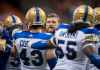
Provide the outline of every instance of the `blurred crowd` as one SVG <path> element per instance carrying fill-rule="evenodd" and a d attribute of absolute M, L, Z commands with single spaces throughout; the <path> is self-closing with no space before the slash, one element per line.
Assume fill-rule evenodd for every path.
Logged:
<path fill-rule="evenodd" d="M 36 5 L 41 6 L 41 8 L 45 9 L 45 10 L 47 13 L 54 12 L 60 15 L 65 22 L 65 20 L 63 19 L 68 19 L 69 22 L 72 18 L 72 14 L 74 9 L 78 6 L 85 3 L 83 2 L 86 0 L 74 0 L 76 1 L 72 0 L 0 0 L 1 1 L 0 4 L 0 14 L 1 16 L 0 17 L 2 17 L 7 14 L 9 13 L 13 13 L 18 14 L 16 15 L 22 18 L 24 18 L 24 16 L 28 8 L 31 8 L 33 6 L 38 6 Z M 93 8 L 98 7 L 100 6 L 100 1 L 98 0 L 88 0 L 90 1 L 89 4 L 89 6 L 90 4 Z"/>

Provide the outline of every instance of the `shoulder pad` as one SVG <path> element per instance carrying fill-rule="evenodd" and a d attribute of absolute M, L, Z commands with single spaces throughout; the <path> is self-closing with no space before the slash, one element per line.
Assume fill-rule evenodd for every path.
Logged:
<path fill-rule="evenodd" d="M 71 26 L 71 25 L 66 23 L 62 23 L 58 25 L 57 30 L 61 28 L 65 29 L 69 29 Z"/>
<path fill-rule="evenodd" d="M 19 29 L 14 29 L 12 32 L 12 36 L 16 33 L 21 33 L 23 31 Z"/>
<path fill-rule="evenodd" d="M 83 33 L 88 34 L 98 34 L 98 33 L 97 29 L 93 28 L 85 28 L 81 30 Z"/>
<path fill-rule="evenodd" d="M 50 33 L 32 33 L 32 37 L 35 38 L 47 40 L 51 38 L 53 35 Z"/>
<path fill-rule="evenodd" d="M 25 31 L 21 31 L 23 32 L 18 32 L 13 35 L 13 38 L 16 38 L 14 39 L 19 38 L 29 38 L 31 34 L 32 33 Z"/>

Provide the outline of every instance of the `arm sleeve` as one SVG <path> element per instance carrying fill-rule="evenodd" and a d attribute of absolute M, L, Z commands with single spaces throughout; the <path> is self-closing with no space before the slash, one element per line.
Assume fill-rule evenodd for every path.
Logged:
<path fill-rule="evenodd" d="M 87 47 L 91 47 L 95 48 L 96 46 L 97 41 L 98 43 L 98 37 L 94 34 L 86 34 L 88 35 L 84 35 L 84 38 L 82 42 L 82 49 L 83 49 Z M 100 56 L 99 56 L 94 52 L 91 53 L 87 55 L 91 62 L 93 64 L 98 68 L 100 69 Z"/>

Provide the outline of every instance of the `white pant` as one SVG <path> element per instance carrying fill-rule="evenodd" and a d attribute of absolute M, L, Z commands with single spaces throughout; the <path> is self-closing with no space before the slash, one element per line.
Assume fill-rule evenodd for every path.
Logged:
<path fill-rule="evenodd" d="M 85 70 L 85 64 L 80 63 L 79 65 L 79 63 L 68 60 L 62 59 L 58 59 L 58 62 L 55 67 L 54 70 Z"/>
<path fill-rule="evenodd" d="M 34 66 L 29 67 L 31 66 L 26 66 L 22 64 L 21 65 L 21 70 L 49 70 L 49 69 L 48 65 L 36 67 L 35 66 L 33 67 Z"/>
<path fill-rule="evenodd" d="M 92 64 L 88 64 L 87 69 L 88 70 L 100 70 L 100 69 L 99 69 L 95 66 Z"/>
<path fill-rule="evenodd" d="M 39 68 L 33 68 L 31 69 L 30 67 L 30 69 L 23 67 L 22 66 L 21 70 L 46 70 L 48 69 L 41 68 L 37 69 Z"/>

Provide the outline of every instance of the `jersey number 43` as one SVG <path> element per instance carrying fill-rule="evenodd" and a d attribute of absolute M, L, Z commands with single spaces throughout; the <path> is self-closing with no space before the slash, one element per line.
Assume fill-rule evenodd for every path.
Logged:
<path fill-rule="evenodd" d="M 30 66 L 31 64 L 35 66 L 41 66 L 43 63 L 43 59 L 42 52 L 38 50 L 34 50 L 34 48 L 30 53 L 31 60 L 27 55 L 27 52 L 28 50 L 24 48 L 23 48 L 20 53 L 20 57 L 22 61 L 23 60 L 24 65 Z M 28 47 L 28 41 L 20 41 L 20 46 L 27 47 Z"/>

